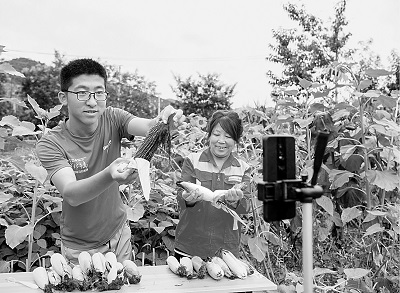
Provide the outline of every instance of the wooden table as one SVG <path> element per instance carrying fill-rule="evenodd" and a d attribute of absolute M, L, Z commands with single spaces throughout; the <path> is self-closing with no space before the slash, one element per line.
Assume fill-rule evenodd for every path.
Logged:
<path fill-rule="evenodd" d="M 118 291 L 107 291 L 116 293 L 141 292 L 163 292 L 170 293 L 183 292 L 187 293 L 192 292 L 234 292 L 257 291 L 268 291 L 277 289 L 276 285 L 261 274 L 257 272 L 243 280 L 239 279 L 231 280 L 225 277 L 218 281 L 213 279 L 209 276 L 203 279 L 196 279 L 188 280 L 185 278 L 181 278 L 170 271 L 166 264 L 161 266 L 140 266 L 139 269 L 142 275 L 141 282 L 135 285 L 124 286 Z M 44 292 L 39 289 L 32 289 L 21 284 L 8 281 L 7 279 L 11 277 L 19 281 L 26 281 L 34 283 L 32 273 L 21 272 L 23 273 L 6 273 L 0 274 L 0 293 Z M 96 291 L 88 291 L 91 292 L 98 292 Z"/>

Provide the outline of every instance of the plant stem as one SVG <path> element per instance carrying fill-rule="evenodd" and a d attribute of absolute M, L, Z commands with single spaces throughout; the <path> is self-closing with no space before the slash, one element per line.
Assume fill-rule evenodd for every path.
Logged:
<path fill-rule="evenodd" d="M 36 178 L 35 183 L 33 198 L 32 207 L 32 213 L 31 215 L 30 226 L 31 224 L 34 229 L 35 223 L 35 215 L 37 200 L 37 195 L 38 181 Z M 29 236 L 28 245 L 28 257 L 26 267 L 26 272 L 29 272 L 31 267 L 32 256 L 33 242 L 33 230 L 32 232 Z"/>
<path fill-rule="evenodd" d="M 365 178 L 366 191 L 367 209 L 371 211 L 371 197 L 369 183 L 367 176 L 367 173 L 369 169 L 369 164 L 367 150 L 363 149 L 364 164 Z M 360 106 L 360 118 L 361 136 L 362 144 L 365 145 L 365 136 L 364 115 L 364 106 L 362 101 L 362 97 L 358 97 L 359 102 Z"/>

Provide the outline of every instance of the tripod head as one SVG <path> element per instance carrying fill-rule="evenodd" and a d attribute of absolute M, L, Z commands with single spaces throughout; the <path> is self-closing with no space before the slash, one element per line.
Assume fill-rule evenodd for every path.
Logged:
<path fill-rule="evenodd" d="M 313 169 L 313 175 L 310 183 L 307 183 L 307 176 L 303 176 L 300 180 L 296 178 L 295 140 L 293 136 L 285 135 L 272 135 L 263 137 L 263 181 L 257 182 L 258 190 L 258 199 L 263 201 L 264 217 L 264 221 L 275 221 L 292 218 L 296 215 L 296 200 L 304 203 L 310 202 L 314 199 L 320 197 L 323 193 L 322 187 L 316 185 L 318 175 L 322 162 L 328 139 L 328 132 L 319 132 L 317 139 Z"/>

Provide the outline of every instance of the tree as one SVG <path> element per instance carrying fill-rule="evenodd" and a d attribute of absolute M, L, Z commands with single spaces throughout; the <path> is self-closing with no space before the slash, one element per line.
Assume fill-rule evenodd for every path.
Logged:
<path fill-rule="evenodd" d="M 58 97 L 58 93 L 60 89 L 59 76 L 61 69 L 65 64 L 64 56 L 61 55 L 55 50 L 55 60 L 53 61 L 53 65 L 48 65 L 41 63 L 39 63 L 29 68 L 25 68 L 23 72 L 26 78 L 22 80 L 21 96 L 24 101 L 27 101 L 27 97 L 28 95 L 34 99 L 42 109 L 49 109 L 60 104 Z M 32 108 L 28 108 L 24 113 L 20 115 L 20 120 L 30 121 L 36 125 L 38 125 L 40 121 L 35 118 L 35 113 Z M 50 121 L 48 127 L 51 128 L 58 124 L 58 122 L 66 117 L 67 113 L 66 109 L 63 108 L 60 115 Z"/>
<path fill-rule="evenodd" d="M 198 114 L 206 118 L 211 117 L 212 113 L 217 110 L 231 109 L 231 104 L 230 100 L 234 95 L 234 90 L 237 84 L 231 85 L 226 85 L 221 82 L 218 73 L 204 75 L 198 74 L 199 80 L 195 80 L 191 76 L 186 79 L 182 79 L 180 76 L 174 75 L 177 86 L 171 88 L 179 100 L 173 105 L 182 109 L 185 115 L 192 114 Z"/>
<path fill-rule="evenodd" d="M 108 76 L 108 80 L 107 91 L 110 92 L 110 97 L 108 101 L 108 105 L 120 108 L 140 117 L 149 118 L 156 116 L 158 108 L 158 101 L 155 83 L 147 81 L 144 76 L 139 75 L 137 71 L 133 73 L 126 72 L 121 73 L 120 69 L 112 65 L 106 65 Z"/>
<path fill-rule="evenodd" d="M 312 74 L 315 69 L 329 65 L 332 61 L 337 61 L 351 33 L 344 33 L 344 28 L 347 24 L 344 14 L 346 6 L 346 1 L 344 0 L 339 2 L 335 8 L 335 17 L 331 25 L 327 27 L 324 24 L 319 18 L 306 12 L 303 6 L 300 8 L 293 4 L 284 5 L 285 10 L 291 19 L 297 22 L 302 30 L 294 29 L 285 29 L 273 30 L 273 36 L 278 44 L 269 46 L 273 53 L 268 56 L 266 60 L 283 65 L 283 73 L 281 77 L 277 76 L 271 71 L 266 72 L 271 84 L 275 86 L 289 85 L 298 84 L 298 78 L 312 80 Z"/>

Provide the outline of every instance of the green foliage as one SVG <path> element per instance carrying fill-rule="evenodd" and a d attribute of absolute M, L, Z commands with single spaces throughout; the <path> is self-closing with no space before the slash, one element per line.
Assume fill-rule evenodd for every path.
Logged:
<path fill-rule="evenodd" d="M 290 18 L 299 24 L 301 30 L 295 29 L 285 29 L 273 30 L 273 36 L 276 40 L 277 45 L 269 45 L 272 52 L 267 58 L 269 61 L 283 65 L 282 76 L 276 76 L 272 71 L 268 71 L 267 75 L 270 80 L 270 84 L 280 86 L 294 84 L 298 83 L 298 77 L 305 79 L 312 80 L 311 75 L 315 68 L 326 66 L 332 62 L 338 60 L 340 55 L 344 54 L 343 49 L 350 35 L 343 32 L 347 22 L 344 14 L 346 5 L 346 1 L 340 1 L 335 8 L 335 16 L 332 24 L 327 26 L 317 17 L 306 12 L 304 7 L 299 8 L 294 4 L 283 5 Z"/>
<path fill-rule="evenodd" d="M 30 96 L 35 99 L 35 100 L 41 108 L 52 108 L 61 103 L 58 98 L 58 94 L 60 87 L 58 78 L 62 67 L 66 63 L 61 59 L 63 58 L 56 53 L 56 61 L 54 62 L 58 66 L 50 66 L 43 64 L 38 64 L 23 71 L 26 78 L 22 80 L 21 96 L 25 97 Z M 39 121 L 35 116 L 35 111 L 29 109 L 19 116 L 21 120 L 28 121 L 38 125 Z M 64 119 L 67 115 L 66 111 L 64 108 L 62 115 L 51 121 L 49 127 L 51 128 L 57 125 L 60 120 Z M 26 98 L 22 99 L 27 102 Z"/>
<path fill-rule="evenodd" d="M 108 80 L 107 90 L 111 93 L 110 97 L 108 101 L 108 105 L 123 109 L 131 113 L 140 117 L 149 118 L 155 117 L 158 113 L 158 99 L 156 96 L 156 87 L 154 82 L 147 81 L 144 76 L 139 75 L 137 71 L 133 74 L 128 72 L 122 72 L 114 66 L 107 65 L 106 67 L 109 79 Z"/>
<path fill-rule="evenodd" d="M 204 117 L 208 118 L 217 110 L 230 109 L 231 105 L 230 99 L 234 96 L 234 90 L 236 85 L 226 85 L 221 82 L 218 74 L 211 74 L 203 75 L 199 74 L 199 80 L 194 80 L 191 76 L 186 79 L 183 79 L 179 76 L 173 76 L 177 84 L 173 90 L 178 99 L 177 106 L 182 109 L 185 115 L 193 113 L 194 114 L 198 114 Z"/>

